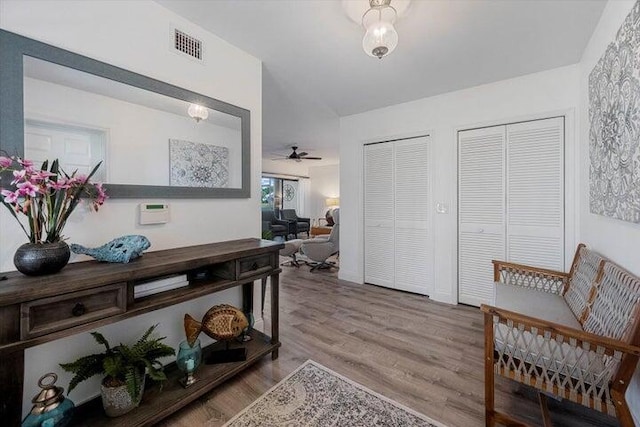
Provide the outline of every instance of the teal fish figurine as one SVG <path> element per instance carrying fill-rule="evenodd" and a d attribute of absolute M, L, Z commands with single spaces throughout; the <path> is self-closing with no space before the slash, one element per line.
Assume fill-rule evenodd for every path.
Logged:
<path fill-rule="evenodd" d="M 115 239 L 97 248 L 89 248 L 76 244 L 71 244 L 71 250 L 77 254 L 85 254 L 90 256 L 101 262 L 120 263 L 127 263 L 132 260 L 141 256 L 144 250 L 148 249 L 151 245 L 149 241 L 145 236 L 139 235 L 126 235 Z"/>

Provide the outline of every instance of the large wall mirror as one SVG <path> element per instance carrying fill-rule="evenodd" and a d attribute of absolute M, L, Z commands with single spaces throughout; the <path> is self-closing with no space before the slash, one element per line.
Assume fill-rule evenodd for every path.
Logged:
<path fill-rule="evenodd" d="M 108 196 L 115 198 L 250 198 L 250 112 L 245 109 L 15 34 L 0 30 L 0 150 L 9 155 L 16 155 L 39 162 L 58 158 L 65 171 L 88 172 L 99 162 L 104 162 L 95 179 L 107 183 Z"/>

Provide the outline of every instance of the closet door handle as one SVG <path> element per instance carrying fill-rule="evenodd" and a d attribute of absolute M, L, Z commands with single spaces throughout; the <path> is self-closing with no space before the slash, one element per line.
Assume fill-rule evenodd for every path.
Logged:
<path fill-rule="evenodd" d="M 478 229 L 478 233 L 484 233 L 485 230 L 483 228 L 479 228 L 481 229 Z"/>

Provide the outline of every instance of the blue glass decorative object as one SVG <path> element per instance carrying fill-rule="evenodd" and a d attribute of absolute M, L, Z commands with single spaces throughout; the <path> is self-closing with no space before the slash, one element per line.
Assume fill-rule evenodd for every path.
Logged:
<path fill-rule="evenodd" d="M 186 341 L 182 341 L 179 345 L 179 349 L 176 362 L 179 369 L 185 374 L 185 378 L 181 379 L 180 383 L 186 388 L 196 382 L 196 378 L 192 375 L 201 363 L 202 359 L 202 350 L 200 342 L 197 338 L 192 346 Z"/>
<path fill-rule="evenodd" d="M 144 250 L 148 249 L 151 245 L 149 241 L 145 236 L 139 235 L 127 235 L 115 239 L 97 248 L 89 248 L 76 244 L 71 244 L 71 250 L 77 254 L 85 254 L 90 256 L 101 262 L 122 263 L 127 263 L 132 260 L 141 256 Z"/>
<path fill-rule="evenodd" d="M 27 417 L 22 421 L 22 427 L 66 427 L 71 421 L 75 407 L 74 403 L 69 399 L 64 397 L 64 388 L 55 386 L 57 375 L 54 373 L 48 373 L 39 379 L 38 384 L 42 389 L 32 400 L 33 406 L 31 411 Z"/>

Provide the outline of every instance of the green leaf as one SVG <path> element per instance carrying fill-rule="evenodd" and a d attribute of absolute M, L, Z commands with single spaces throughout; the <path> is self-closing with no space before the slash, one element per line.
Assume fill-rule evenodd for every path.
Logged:
<path fill-rule="evenodd" d="M 100 333 L 96 331 L 90 333 L 99 344 L 103 344 L 106 348 L 107 351 L 110 351 L 110 347 L 108 342 L 104 336 Z"/>
<path fill-rule="evenodd" d="M 70 392 L 81 382 L 96 375 L 103 373 L 103 363 L 104 355 L 100 354 L 92 354 L 94 355 L 85 356 L 71 363 L 61 364 L 60 365 L 64 370 L 75 374 L 70 382 L 68 392 Z"/>
<path fill-rule="evenodd" d="M 118 378 L 123 376 L 122 358 L 116 356 L 110 356 L 104 358 L 103 365 L 104 373 L 108 376 L 110 376 L 114 378 Z"/>
<path fill-rule="evenodd" d="M 140 392 L 141 378 L 139 378 L 139 374 L 137 368 L 131 366 L 127 368 L 125 376 L 125 381 L 127 388 L 127 390 L 132 399 L 135 400 Z"/>

